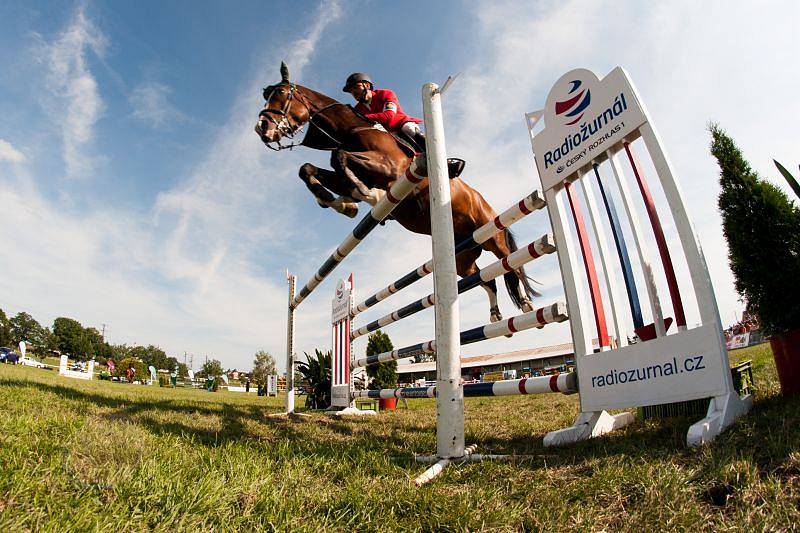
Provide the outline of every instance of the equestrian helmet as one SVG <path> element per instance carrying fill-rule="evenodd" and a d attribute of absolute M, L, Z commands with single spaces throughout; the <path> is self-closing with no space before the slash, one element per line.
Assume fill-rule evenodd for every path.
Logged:
<path fill-rule="evenodd" d="M 369 83 L 371 89 L 373 87 L 373 83 L 371 78 L 368 74 L 357 72 L 352 74 L 347 78 L 346 83 L 342 90 L 345 92 L 349 92 L 353 85 L 359 82 L 365 82 Z"/>

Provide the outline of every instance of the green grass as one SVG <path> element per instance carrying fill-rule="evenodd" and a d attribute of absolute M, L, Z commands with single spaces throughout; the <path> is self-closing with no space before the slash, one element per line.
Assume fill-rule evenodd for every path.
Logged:
<path fill-rule="evenodd" d="M 0 365 L 0 531 L 35 530 L 341 530 L 633 530 L 790 530 L 800 523 L 800 401 L 780 398 L 769 346 L 763 345 L 731 353 L 731 360 L 753 359 L 756 387 L 754 410 L 709 446 L 688 450 L 684 442 L 690 419 L 640 422 L 603 438 L 558 449 L 544 449 L 541 438 L 548 431 L 569 425 L 578 411 L 577 398 L 554 395 L 466 400 L 467 443 L 478 443 L 480 452 L 534 455 L 533 459 L 516 463 L 485 462 L 451 467 L 432 483 L 416 489 L 410 481 L 423 470 L 408 457 L 435 452 L 435 413 L 433 400 L 409 402 L 410 407 L 367 419 L 342 421 L 315 412 L 309 419 L 286 421 L 265 416 L 282 410 L 282 399 L 232 393 L 150 387 L 60 378 L 55 371 Z"/>

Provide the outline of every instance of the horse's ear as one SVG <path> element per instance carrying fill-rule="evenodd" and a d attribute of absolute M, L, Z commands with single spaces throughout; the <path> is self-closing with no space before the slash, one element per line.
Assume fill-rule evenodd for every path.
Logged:
<path fill-rule="evenodd" d="M 281 63 L 280 71 L 283 83 L 284 82 L 289 82 L 289 72 L 288 67 L 285 62 Z"/>

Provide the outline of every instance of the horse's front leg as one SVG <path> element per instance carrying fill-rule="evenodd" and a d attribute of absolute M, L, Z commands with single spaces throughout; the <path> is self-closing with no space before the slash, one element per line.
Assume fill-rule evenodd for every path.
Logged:
<path fill-rule="evenodd" d="M 377 188 L 370 188 L 356 175 L 350 165 L 354 166 L 359 173 L 363 173 L 364 167 L 361 163 L 363 156 L 357 157 L 353 154 L 342 150 L 337 150 L 332 155 L 332 166 L 343 174 L 353 187 L 352 194 L 354 198 L 365 201 L 371 205 L 377 204 L 385 195 L 385 191 Z"/>
<path fill-rule="evenodd" d="M 328 184 L 331 177 L 336 177 L 336 173 L 329 170 L 321 169 L 309 163 L 300 166 L 299 175 L 316 199 L 319 205 L 325 208 L 329 207 L 351 218 L 355 217 L 358 212 L 358 208 L 355 202 L 351 198 L 340 196 L 335 198 L 322 182 Z"/>

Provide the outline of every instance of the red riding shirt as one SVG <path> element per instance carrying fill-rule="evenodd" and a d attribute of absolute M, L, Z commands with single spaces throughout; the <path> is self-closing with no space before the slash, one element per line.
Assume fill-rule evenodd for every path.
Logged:
<path fill-rule="evenodd" d="M 394 92 L 388 89 L 374 89 L 372 92 L 372 99 L 369 106 L 360 101 L 354 108 L 360 113 L 369 119 L 379 123 L 389 131 L 398 131 L 406 122 L 422 123 L 421 119 L 409 116 L 404 113 Z"/>

